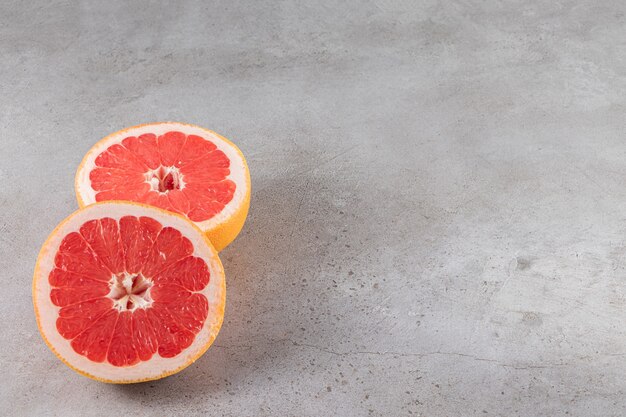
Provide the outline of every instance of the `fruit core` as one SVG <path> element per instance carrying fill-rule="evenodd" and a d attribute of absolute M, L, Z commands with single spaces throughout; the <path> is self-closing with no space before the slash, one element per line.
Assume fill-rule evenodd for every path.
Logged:
<path fill-rule="evenodd" d="M 151 280 L 140 274 L 129 274 L 126 272 L 113 276 L 109 283 L 110 292 L 107 296 L 114 301 L 114 307 L 121 311 L 133 311 L 139 308 L 146 308 L 152 306 L 152 300 L 150 296 L 150 289 L 153 284 Z"/>
<path fill-rule="evenodd" d="M 185 187 L 182 176 L 178 168 L 174 166 L 160 166 L 157 168 L 149 171 L 145 173 L 146 182 L 151 186 L 151 190 L 160 192 L 161 193 L 167 193 L 172 190 L 179 190 Z"/>

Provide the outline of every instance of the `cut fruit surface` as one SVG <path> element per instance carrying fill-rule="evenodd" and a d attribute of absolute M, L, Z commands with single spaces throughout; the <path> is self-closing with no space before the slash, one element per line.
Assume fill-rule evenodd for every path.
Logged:
<path fill-rule="evenodd" d="M 104 138 L 91 148 L 85 156 L 76 173 L 75 186 L 77 198 L 80 208 L 96 202 L 112 200 L 127 200 L 151 205 L 184 215 L 204 231 L 218 251 L 227 246 L 237 235 L 245 223 L 250 201 L 250 177 L 245 159 L 239 149 L 231 142 L 212 131 L 193 125 L 171 122 L 139 125 L 116 132 Z"/>
<path fill-rule="evenodd" d="M 182 216 L 150 206 L 128 202 L 112 201 L 91 205 L 79 210 L 63 221 L 50 235 L 39 254 L 33 280 L 33 301 L 38 325 L 43 338 L 54 353 L 69 366 L 83 375 L 106 382 L 129 383 L 158 379 L 179 371 L 193 362 L 205 352 L 216 337 L 223 319 L 225 299 L 225 283 L 223 269 L 216 251 L 204 233 Z"/>

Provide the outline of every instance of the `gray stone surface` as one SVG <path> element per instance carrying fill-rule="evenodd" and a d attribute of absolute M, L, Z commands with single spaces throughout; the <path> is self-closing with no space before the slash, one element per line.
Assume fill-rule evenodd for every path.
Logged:
<path fill-rule="evenodd" d="M 0 6 L 0 272 L 2 291 L 0 306 L 0 415 L 90 415 L 343 416 L 626 416 L 626 5 L 619 1 L 458 1 L 292 2 L 288 1 L 152 2 L 1 1 Z M 84 152 L 103 135 L 131 124 L 174 119 L 207 126 L 235 140 L 249 159 L 254 188 L 250 215 L 242 235 L 222 255 L 228 279 L 227 312 L 215 346 L 186 371 L 161 381 L 130 386 L 103 385 L 74 374 L 47 349 L 36 330 L 30 295 L 31 275 L 39 247 L 56 224 L 76 208 L 72 176 Z"/>

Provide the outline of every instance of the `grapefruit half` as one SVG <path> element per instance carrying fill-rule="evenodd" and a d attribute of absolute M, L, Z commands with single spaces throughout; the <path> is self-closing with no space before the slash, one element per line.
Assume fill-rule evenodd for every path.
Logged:
<path fill-rule="evenodd" d="M 80 208 L 96 202 L 112 200 L 127 200 L 151 205 L 184 215 L 205 232 L 218 252 L 232 242 L 243 227 L 250 203 L 250 176 L 244 156 L 233 143 L 216 133 L 198 126 L 173 122 L 166 122 L 134 126 L 109 135 L 94 145 L 86 154 L 77 171 L 75 181 L 76 195 Z"/>
<path fill-rule="evenodd" d="M 158 379 L 180 371 L 201 356 L 213 342 L 222 324 L 225 304 L 225 282 L 223 269 L 217 253 L 204 233 L 182 216 L 147 205 L 119 201 L 93 204 L 75 212 L 56 227 L 43 246 L 38 257 L 33 280 L 33 301 L 38 327 L 49 348 L 66 364 L 79 373 L 97 380 L 113 383 L 130 383 Z"/>

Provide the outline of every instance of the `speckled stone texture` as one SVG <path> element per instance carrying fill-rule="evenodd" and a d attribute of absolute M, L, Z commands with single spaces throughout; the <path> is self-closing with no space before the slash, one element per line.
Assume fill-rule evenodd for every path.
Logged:
<path fill-rule="evenodd" d="M 89 2 L 0 0 L 0 364 L 0 415 L 72 416 L 123 415 L 308 416 L 626 416 L 626 3 L 619 1 L 307 1 Z M 31 276 L 39 247 L 56 224 L 76 208 L 72 176 L 85 151 L 102 136 L 131 124 L 171 119 L 203 125 L 235 140 L 249 160 L 253 183 L 252 207 L 242 235 L 222 255 L 228 281 L 226 318 L 215 345 L 193 367 L 165 380 L 131 386 L 104 385 L 78 376 L 54 357 L 38 335 L 31 304 Z"/>

